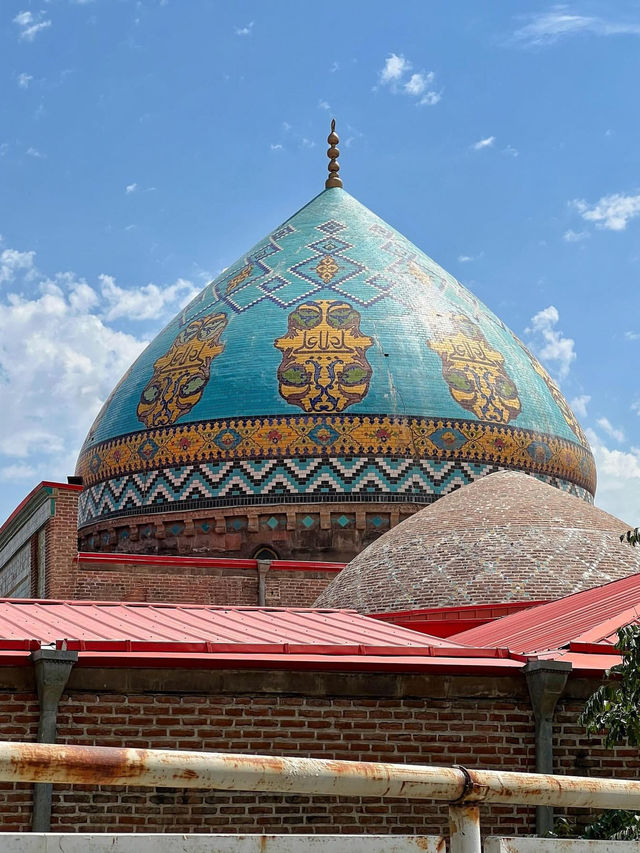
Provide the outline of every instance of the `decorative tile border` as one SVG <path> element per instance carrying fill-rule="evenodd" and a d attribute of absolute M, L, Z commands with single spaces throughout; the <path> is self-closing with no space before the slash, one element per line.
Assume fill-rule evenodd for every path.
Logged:
<path fill-rule="evenodd" d="M 596 484 L 595 464 L 589 448 L 561 438 L 507 425 L 489 425 L 469 420 L 451 420 L 429 417 L 397 417 L 347 414 L 326 416 L 308 415 L 262 417 L 209 421 L 141 431 L 100 443 L 83 451 L 78 462 L 77 472 L 88 487 L 126 475 L 197 464 L 246 461 L 256 465 L 277 459 L 311 460 L 330 457 L 384 457 L 391 466 L 408 459 L 452 460 L 476 464 L 491 464 L 567 480 L 594 495 Z"/>

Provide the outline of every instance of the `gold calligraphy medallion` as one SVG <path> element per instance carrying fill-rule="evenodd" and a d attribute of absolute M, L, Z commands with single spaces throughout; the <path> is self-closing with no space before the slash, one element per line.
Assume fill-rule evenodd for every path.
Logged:
<path fill-rule="evenodd" d="M 289 316 L 287 334 L 273 342 L 282 353 L 282 361 L 278 369 L 279 390 L 282 397 L 290 404 L 299 406 L 306 412 L 341 412 L 349 406 L 362 400 L 368 393 L 372 369 L 366 357 L 366 351 L 373 343 L 373 339 L 360 332 L 360 315 L 350 304 L 341 301 L 322 300 L 298 306 Z"/>
<path fill-rule="evenodd" d="M 195 319 L 177 336 L 168 351 L 154 362 L 154 373 L 141 394 L 137 410 L 138 419 L 149 428 L 173 424 L 180 416 L 186 414 L 198 403 L 209 380 L 211 361 L 222 352 L 225 346 L 218 341 L 229 319 L 224 313 L 215 313 Z"/>
<path fill-rule="evenodd" d="M 446 319 L 448 328 L 439 330 L 434 339 L 428 342 L 430 348 L 437 352 L 442 361 L 442 374 L 449 387 L 452 397 L 464 408 L 483 420 L 505 424 L 519 415 L 521 407 L 516 386 L 504 367 L 504 356 L 490 346 L 479 327 L 463 314 L 450 314 Z"/>

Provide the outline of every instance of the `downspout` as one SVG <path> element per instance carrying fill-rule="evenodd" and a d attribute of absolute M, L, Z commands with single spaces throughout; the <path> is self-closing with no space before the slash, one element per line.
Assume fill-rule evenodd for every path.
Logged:
<path fill-rule="evenodd" d="M 557 702 L 564 690 L 572 666 L 570 662 L 549 660 L 537 660 L 528 662 L 524 669 L 535 721 L 535 772 L 545 774 L 553 774 L 553 719 Z M 545 837 L 553 828 L 553 807 L 539 804 L 536 808 L 536 835 Z"/>
<path fill-rule="evenodd" d="M 67 684 L 71 669 L 78 659 L 78 652 L 45 647 L 31 653 L 31 659 L 34 665 L 36 685 L 40 708 L 40 713 L 37 736 L 37 743 L 56 743 L 58 703 Z M 35 783 L 34 790 L 32 821 L 32 832 L 49 832 L 51 825 L 52 783 Z"/>
<path fill-rule="evenodd" d="M 266 577 L 271 565 L 271 560 L 257 560 L 258 582 L 258 606 L 262 607 L 266 606 Z"/>

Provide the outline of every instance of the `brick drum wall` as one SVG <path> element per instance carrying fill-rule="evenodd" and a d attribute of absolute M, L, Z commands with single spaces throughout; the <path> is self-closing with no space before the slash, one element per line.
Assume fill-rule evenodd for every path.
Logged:
<path fill-rule="evenodd" d="M 378 699 L 319 699 L 287 696 L 251 697 L 91 694 L 74 694 L 64 697 L 60 708 L 59 741 L 75 744 L 287 754 L 323 758 L 377 761 L 455 763 L 492 768 L 533 769 L 533 724 L 530 709 L 513 703 L 484 700 L 450 701 Z M 104 787 L 95 790 L 87 787 L 64 791 L 55 788 L 52 831 L 297 832 L 326 833 L 420 833 L 441 832 L 446 825 L 446 808 L 418 801 L 246 794 L 227 795 L 197 790 Z M 500 805 L 483 811 L 483 827 L 485 832 L 522 833 L 533 830 L 533 809 Z"/>

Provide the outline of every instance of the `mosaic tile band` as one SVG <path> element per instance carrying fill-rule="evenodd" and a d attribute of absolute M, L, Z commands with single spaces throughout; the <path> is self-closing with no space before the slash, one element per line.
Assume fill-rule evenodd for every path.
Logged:
<path fill-rule="evenodd" d="M 82 453 L 77 466 L 87 488 L 108 479 L 130 474 L 198 463 L 238 460 L 305 459 L 327 456 L 358 456 L 408 459 L 423 458 L 495 465 L 561 478 L 594 495 L 596 483 L 595 463 L 589 449 L 565 439 L 507 425 L 490 425 L 473 421 L 375 415 L 333 415 L 320 419 L 316 416 L 299 415 L 208 421 L 142 431 L 100 443 Z"/>
<path fill-rule="evenodd" d="M 331 458 L 209 462 L 124 475 L 92 486 L 81 494 L 79 506 L 79 526 L 84 527 L 106 519 L 167 512 L 194 511 L 220 507 L 326 502 L 375 503 L 431 503 L 440 497 L 483 476 L 502 469 L 498 465 L 424 459 Z M 592 498 L 587 491 L 566 480 L 540 474 L 539 479 L 590 502 Z"/>

